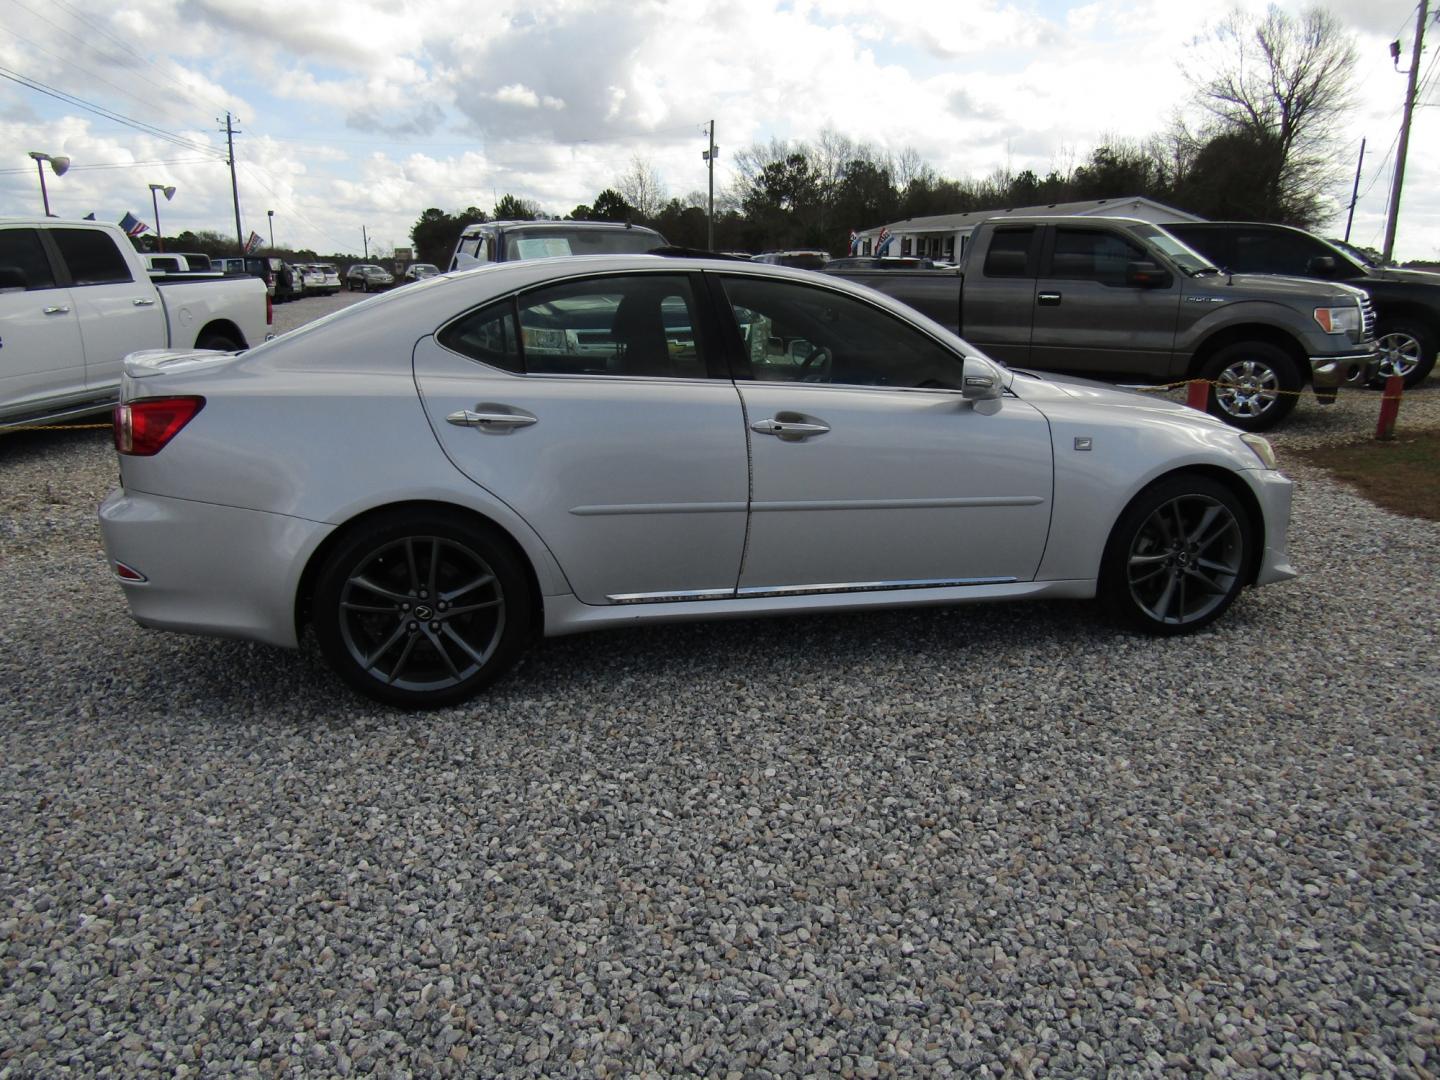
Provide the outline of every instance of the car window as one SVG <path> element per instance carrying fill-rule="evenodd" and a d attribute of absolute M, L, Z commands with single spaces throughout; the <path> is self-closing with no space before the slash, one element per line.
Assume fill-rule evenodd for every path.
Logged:
<path fill-rule="evenodd" d="M 1034 277 L 1034 269 L 1030 255 L 1035 228 L 1031 227 L 997 228 L 993 233 L 983 269 L 984 275 L 988 277 Z"/>
<path fill-rule="evenodd" d="M 722 279 L 746 349 L 752 380 L 779 381 L 933 389 L 961 389 L 962 361 L 955 353 L 900 319 L 855 298 L 825 289 L 801 284 L 736 275 Z"/>
<path fill-rule="evenodd" d="M 496 368 L 516 373 L 524 372 L 515 325 L 513 300 L 507 299 L 467 314 L 447 325 L 436 336 L 440 344 L 465 356 Z"/>
<path fill-rule="evenodd" d="M 1311 271 L 1309 264 L 1313 258 L 1327 256 L 1334 257 L 1334 253 L 1320 243 L 1306 236 L 1282 230 L 1237 231 L 1234 235 L 1234 264 L 1230 269 L 1238 273 L 1269 273 L 1299 276 L 1307 276 Z"/>
<path fill-rule="evenodd" d="M 1126 281 L 1128 262 L 1146 260 L 1146 254 L 1142 248 L 1111 232 L 1063 227 L 1055 229 L 1055 245 L 1050 268 L 1050 277 L 1096 281 L 1109 285 L 1123 285 Z"/>
<path fill-rule="evenodd" d="M 572 374 L 699 378 L 708 377 L 706 360 L 696 331 L 695 304 L 688 279 L 683 275 L 641 274 L 570 282 L 526 293 L 519 298 L 518 313 L 523 360 L 526 373 Z"/>
<path fill-rule="evenodd" d="M 74 286 L 86 286 L 129 282 L 133 280 L 129 266 L 109 234 L 95 229 L 54 229 L 49 232 L 60 250 L 69 270 Z"/>
<path fill-rule="evenodd" d="M 53 288 L 55 283 L 51 266 L 36 229 L 5 229 L 0 231 L 0 270 L 17 271 L 24 276 L 24 289 L 31 291 Z M 0 280 L 0 290 L 20 287 L 7 285 Z"/>

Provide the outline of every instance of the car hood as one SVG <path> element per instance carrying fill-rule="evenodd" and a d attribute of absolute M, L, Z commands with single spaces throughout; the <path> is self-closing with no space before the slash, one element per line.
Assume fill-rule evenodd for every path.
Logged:
<path fill-rule="evenodd" d="M 1364 297 L 1363 289 L 1337 282 L 1269 274 L 1220 274 L 1193 279 L 1185 290 L 1190 293 L 1201 292 L 1223 295 L 1234 290 L 1236 300 L 1273 298 L 1295 301 L 1306 304 L 1332 297 L 1340 302 L 1352 302 L 1358 297 Z"/>
<path fill-rule="evenodd" d="M 1092 380 L 1046 372 L 1038 372 L 1025 369 L 1012 369 L 1014 376 L 1009 388 L 1023 400 L 1042 406 L 1045 401 L 1071 400 L 1099 406 L 1138 410 L 1172 419 L 1187 419 L 1207 427 L 1226 428 L 1225 424 L 1217 418 L 1161 396 L 1158 390 L 1132 390 Z"/>
<path fill-rule="evenodd" d="M 1414 285 L 1424 285 L 1440 289 L 1440 273 L 1424 271 L 1389 268 L 1371 268 L 1366 275 L 1366 280 L 1379 280 Z"/>

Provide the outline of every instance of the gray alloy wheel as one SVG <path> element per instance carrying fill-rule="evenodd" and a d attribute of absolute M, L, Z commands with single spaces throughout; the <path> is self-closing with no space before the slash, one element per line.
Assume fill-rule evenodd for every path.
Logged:
<path fill-rule="evenodd" d="M 1406 321 L 1395 321 L 1382 324 L 1377 332 L 1376 343 L 1380 356 L 1379 370 L 1369 385 L 1382 388 L 1388 376 L 1396 374 L 1403 376 L 1405 388 L 1412 387 L 1423 381 L 1433 370 L 1437 346 L 1423 326 Z"/>
<path fill-rule="evenodd" d="M 397 519 L 362 529 L 330 557 L 317 583 L 313 611 L 317 637 L 327 659 L 352 686 L 373 698 L 410 707 L 435 707 L 460 701 L 490 682 L 512 664 L 527 635 L 530 603 L 522 574 L 508 548 L 483 531 L 443 514 L 428 514 L 411 521 Z"/>
<path fill-rule="evenodd" d="M 1181 475 L 1153 486 L 1135 500 L 1118 523 L 1108 546 L 1101 582 L 1102 592 L 1112 609 L 1131 625 L 1150 633 L 1165 635 L 1189 632 L 1216 620 L 1231 604 L 1244 584 L 1251 551 L 1251 527 L 1246 513 L 1230 490 L 1207 478 Z"/>
<path fill-rule="evenodd" d="M 1208 411 L 1233 426 L 1249 431 L 1264 431 L 1276 425 L 1295 408 L 1302 383 L 1294 362 L 1281 348 L 1265 342 L 1240 342 L 1225 347 L 1216 353 L 1204 367 L 1201 375 L 1212 382 Z"/>

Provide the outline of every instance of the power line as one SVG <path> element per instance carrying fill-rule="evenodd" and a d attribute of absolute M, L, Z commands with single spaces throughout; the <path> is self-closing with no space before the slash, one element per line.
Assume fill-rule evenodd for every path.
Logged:
<path fill-rule="evenodd" d="M 213 157 L 195 157 L 197 158 L 162 159 L 143 161 L 71 165 L 68 171 L 73 172 L 85 170 L 103 170 L 114 169 L 202 163 L 209 164 L 217 163 Z M 34 170 L 27 168 L 0 169 L 0 175 L 31 174 Z"/>

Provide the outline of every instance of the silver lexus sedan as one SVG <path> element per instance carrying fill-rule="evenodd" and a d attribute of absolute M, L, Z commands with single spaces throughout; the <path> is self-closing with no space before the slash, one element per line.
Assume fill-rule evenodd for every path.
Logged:
<path fill-rule="evenodd" d="M 839 279 L 763 264 L 655 256 L 601 256 L 508 263 L 430 279 L 353 306 L 244 353 L 143 353 L 128 357 L 114 429 L 123 485 L 99 509 L 106 550 L 135 619 L 144 626 L 296 646 L 308 623 L 332 667 L 359 692 L 405 707 L 458 703 L 502 675 L 533 638 L 633 623 L 1008 599 L 1096 597 L 1129 626 L 1160 635 L 1197 630 L 1223 614 L 1243 587 L 1293 578 L 1286 548 L 1291 489 L 1264 440 L 1167 401 L 1091 383 L 1006 369 L 944 329 L 885 296 Z"/>

